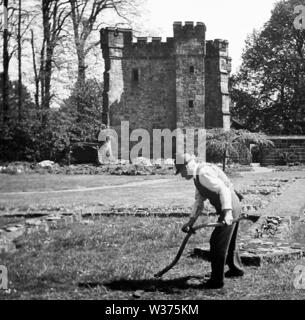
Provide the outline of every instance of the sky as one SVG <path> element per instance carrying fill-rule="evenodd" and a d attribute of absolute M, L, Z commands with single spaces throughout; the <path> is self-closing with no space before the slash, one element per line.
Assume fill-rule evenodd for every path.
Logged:
<path fill-rule="evenodd" d="M 271 11 L 274 6 L 275 0 L 257 0 L 253 1 L 247 0 L 147 0 L 147 6 L 148 10 L 147 17 L 147 23 L 150 30 L 155 30 L 155 36 L 169 37 L 173 34 L 172 27 L 173 21 L 185 21 L 204 22 L 207 28 L 207 32 L 206 36 L 209 41 L 216 38 L 228 40 L 230 55 L 232 59 L 233 73 L 237 70 L 241 62 L 241 55 L 247 35 L 251 34 L 254 29 L 260 29 L 269 19 L 271 15 Z"/>
<path fill-rule="evenodd" d="M 173 22 L 178 21 L 186 22 L 184 21 L 204 22 L 207 28 L 207 32 L 206 36 L 207 40 L 220 39 L 224 39 L 229 41 L 229 53 L 232 58 L 232 73 L 237 72 L 241 62 L 241 56 L 247 36 L 252 33 L 254 29 L 259 29 L 263 27 L 264 23 L 268 21 L 271 16 L 271 11 L 276 0 L 257 0 L 253 1 L 247 0 L 143 0 L 146 5 L 140 9 L 142 17 L 134 23 L 135 34 L 143 36 L 154 36 L 163 37 L 163 41 L 166 41 L 166 37 L 173 37 Z M 76 70 L 77 62 L 74 56 L 67 55 L 67 66 L 59 71 L 53 73 L 53 77 L 55 81 L 53 82 L 54 106 L 59 106 L 61 101 L 69 96 L 76 78 Z M 88 58 L 88 65 L 87 76 L 103 80 L 103 66 L 102 52 L 98 47 Z M 32 59 L 30 45 L 27 43 L 24 48 L 23 75 L 24 82 L 33 94 L 35 86 L 33 80 Z M 10 65 L 10 75 L 12 79 L 17 79 L 17 60 L 13 58 Z M 105 22 L 112 26 L 114 22 L 113 14 L 111 14 L 106 18 Z M 39 46 L 39 33 L 35 33 L 35 43 Z M 24 4 L 31 5 L 32 0 L 26 0 Z M 99 38 L 99 33 L 96 31 L 95 37 Z M 0 72 L 2 69 L 2 64 L 0 64 Z"/>

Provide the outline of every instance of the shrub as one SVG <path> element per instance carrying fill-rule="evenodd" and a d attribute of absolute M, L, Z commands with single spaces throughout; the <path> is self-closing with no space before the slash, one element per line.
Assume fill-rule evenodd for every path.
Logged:
<path fill-rule="evenodd" d="M 44 160 L 52 160 L 58 162 L 68 162 L 69 157 L 72 144 L 76 142 L 95 142 L 102 123 L 102 85 L 94 80 L 89 80 L 82 88 L 76 87 L 69 98 L 63 103 L 60 109 L 50 109 L 42 112 L 33 102 L 26 87 L 23 87 L 23 102 L 21 119 L 18 119 L 18 106 L 17 101 L 18 85 L 15 81 L 10 83 L 10 90 L 9 121 L 0 127 L 0 160 L 5 161 L 29 161 L 36 162 Z M 45 120 L 42 124 L 42 114 Z"/>

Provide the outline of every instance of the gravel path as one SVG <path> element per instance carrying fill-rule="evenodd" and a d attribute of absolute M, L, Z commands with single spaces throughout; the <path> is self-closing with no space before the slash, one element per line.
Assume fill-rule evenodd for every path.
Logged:
<path fill-rule="evenodd" d="M 142 186 L 153 185 L 161 183 L 164 183 L 172 181 L 171 179 L 155 179 L 157 180 L 142 181 L 132 182 L 120 185 L 114 185 L 95 187 L 82 187 L 71 189 L 54 190 L 44 191 L 37 191 L 15 192 L 8 192 L 0 193 L 0 196 L 5 195 L 7 196 L 12 195 L 28 195 L 56 193 L 67 193 L 76 192 L 95 191 L 108 189 L 112 189 L 128 187 L 137 187 Z"/>
<path fill-rule="evenodd" d="M 274 215 L 282 217 L 296 216 L 300 216 L 303 212 L 305 204 L 305 179 L 298 179 L 289 186 L 281 195 L 277 197 L 275 201 L 271 201 L 271 202 L 262 212 L 262 216 L 274 216 Z"/>

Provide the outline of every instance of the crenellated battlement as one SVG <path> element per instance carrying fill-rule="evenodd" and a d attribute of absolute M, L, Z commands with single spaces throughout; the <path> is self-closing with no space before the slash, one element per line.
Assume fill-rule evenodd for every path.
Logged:
<path fill-rule="evenodd" d="M 151 130 L 155 128 L 168 128 L 173 129 L 182 127 L 207 128 L 228 128 L 230 124 L 228 82 L 231 69 L 231 59 L 228 54 L 228 41 L 220 39 L 206 41 L 206 27 L 204 23 L 190 21 L 182 22 L 178 21 L 173 23 L 173 36 L 165 39 L 158 37 L 134 36 L 131 29 L 117 28 L 105 28 L 100 31 L 104 62 L 105 63 L 104 76 L 103 108 L 104 112 L 103 118 L 108 125 L 117 126 L 123 120 L 130 121 L 130 128 L 137 128 L 141 127 Z"/>
<path fill-rule="evenodd" d="M 162 42 L 162 37 L 152 37 L 152 44 L 158 44 Z"/>
<path fill-rule="evenodd" d="M 195 26 L 193 21 L 186 21 L 184 25 L 180 21 L 178 22 L 174 22 L 173 26 L 174 32 L 174 38 L 178 40 L 193 38 L 201 39 L 205 39 L 206 28 L 205 24 L 201 22 L 197 22 Z"/>
<path fill-rule="evenodd" d="M 119 28 L 105 28 L 100 30 L 101 48 L 104 49 L 109 49 L 113 48 L 120 49 L 124 50 L 125 48 L 128 53 L 133 48 L 137 50 L 143 49 L 145 53 L 152 49 L 150 48 L 160 47 L 159 51 L 160 50 L 165 50 L 168 55 L 168 50 L 173 50 L 175 43 L 181 43 L 194 40 L 198 40 L 198 45 L 205 48 L 205 36 L 206 28 L 205 24 L 201 22 L 197 22 L 196 25 L 191 21 L 186 21 L 183 26 L 182 22 L 174 22 L 173 26 L 173 30 L 174 36 L 166 38 L 166 42 L 163 42 L 161 37 L 137 37 L 134 42 L 133 34 L 131 29 Z"/>
<path fill-rule="evenodd" d="M 143 45 L 164 45 L 169 44 L 169 45 L 173 44 L 174 38 L 167 37 L 165 42 L 162 41 L 162 37 L 137 37 L 135 42 L 132 42 L 132 45 L 138 45 L 136 44 Z"/>
<path fill-rule="evenodd" d="M 207 56 L 228 56 L 229 52 L 228 53 L 229 42 L 226 40 L 218 39 L 214 39 L 216 40 L 210 40 L 206 42 Z"/>
<path fill-rule="evenodd" d="M 141 45 L 143 45 L 147 44 L 148 38 L 149 37 L 137 37 L 137 43 Z"/>
<path fill-rule="evenodd" d="M 136 40 L 138 41 L 135 41 L 132 43 L 133 45 L 138 44 L 146 44 L 151 45 L 149 44 L 156 45 L 173 44 L 174 40 L 175 39 L 171 37 L 167 37 L 165 43 L 163 40 L 162 42 L 162 37 L 137 37 Z"/>

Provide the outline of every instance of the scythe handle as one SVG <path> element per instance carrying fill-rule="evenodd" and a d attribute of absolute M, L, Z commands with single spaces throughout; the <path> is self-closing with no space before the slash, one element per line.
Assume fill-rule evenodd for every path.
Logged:
<path fill-rule="evenodd" d="M 240 216 L 232 221 L 232 224 L 234 224 L 242 220 L 250 220 L 253 222 L 254 222 L 259 219 L 259 217 L 261 216 L 257 215 L 241 214 Z M 201 224 L 197 226 L 192 228 L 193 231 L 196 231 L 203 228 L 208 228 L 221 227 L 225 225 L 225 222 L 216 222 L 218 223 Z"/>
<path fill-rule="evenodd" d="M 196 231 L 203 228 L 208 228 L 221 227 L 226 225 L 225 222 L 219 222 L 215 223 L 201 224 L 197 226 L 192 228 L 195 232 Z M 233 224 L 239 222 L 239 221 L 247 218 L 244 217 L 240 217 L 238 218 L 233 220 L 232 223 Z"/>
<path fill-rule="evenodd" d="M 196 233 L 196 230 L 207 227 L 215 227 L 222 226 L 225 224 L 223 223 L 211 223 L 209 224 L 202 224 L 195 227 L 190 228 L 183 241 L 176 256 L 170 264 L 166 267 L 156 274 L 153 276 L 156 278 L 160 278 L 171 269 L 176 265 L 180 258 L 182 254 L 189 239 L 192 235 Z"/>
<path fill-rule="evenodd" d="M 153 276 L 157 277 L 155 278 L 160 278 L 167 272 L 175 266 L 179 260 L 182 254 L 189 239 L 192 235 L 196 233 L 197 230 L 204 228 L 220 227 L 225 226 L 225 222 L 219 222 L 217 223 L 201 224 L 195 227 L 190 228 L 183 241 L 176 256 L 170 264 L 162 270 Z M 245 219 L 251 219 L 251 216 L 246 214 L 242 214 L 239 218 L 233 220 L 232 224 L 233 224 Z"/>
<path fill-rule="evenodd" d="M 155 278 L 160 278 L 167 272 L 175 266 L 179 260 L 182 254 L 189 239 L 195 232 L 194 232 L 192 228 L 186 235 L 182 243 L 176 256 L 170 264 L 165 268 L 153 276 L 157 277 Z"/>

